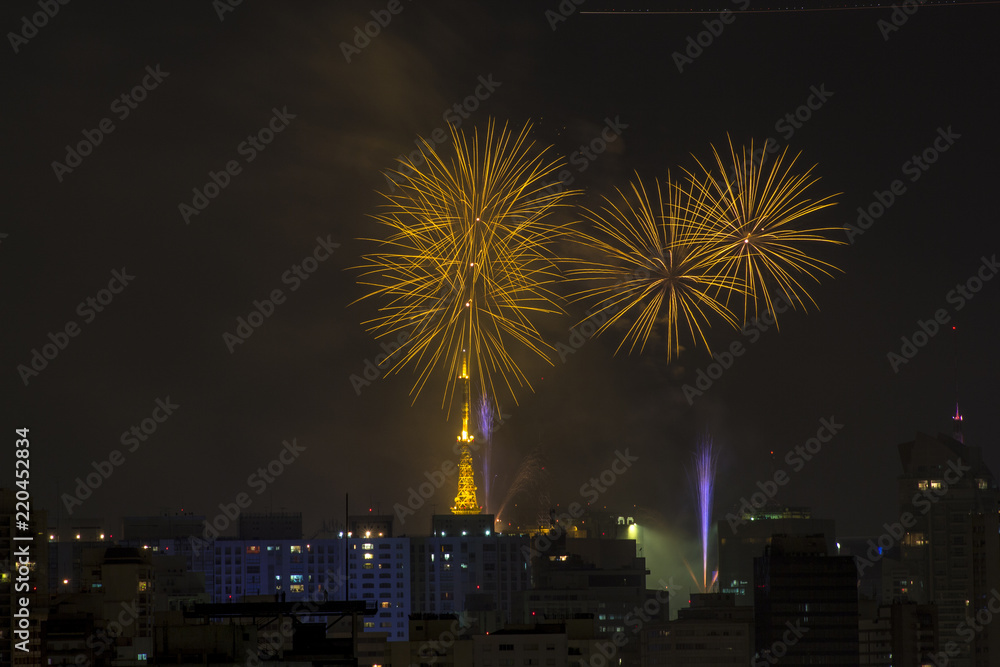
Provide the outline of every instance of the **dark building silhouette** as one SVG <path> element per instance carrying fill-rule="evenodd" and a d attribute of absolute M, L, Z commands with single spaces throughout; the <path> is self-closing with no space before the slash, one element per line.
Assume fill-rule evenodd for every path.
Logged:
<path fill-rule="evenodd" d="M 722 667 L 726 665 L 738 665 L 745 666 L 751 663 L 754 651 L 754 609 L 749 606 L 736 604 L 735 595 L 728 593 L 708 593 L 704 594 L 692 594 L 689 607 L 678 610 L 678 618 L 673 621 L 656 621 L 643 628 L 643 667 L 702 665 Z"/>
<path fill-rule="evenodd" d="M 825 535 L 828 553 L 836 554 L 835 523 L 832 519 L 813 519 L 808 508 L 796 508 L 773 506 L 768 506 L 749 512 L 732 514 L 717 523 L 719 564 L 719 592 L 734 594 L 736 605 L 752 605 L 754 600 L 753 589 L 754 559 L 763 555 L 766 547 L 770 544 L 771 536 L 776 534 L 793 535 Z"/>
<path fill-rule="evenodd" d="M 851 557 L 828 555 L 825 536 L 797 536 L 775 535 L 762 557 L 755 559 L 755 618 L 756 652 L 758 660 L 771 658 L 781 665 L 859 665 L 859 626 L 856 565 Z"/>
<path fill-rule="evenodd" d="M 897 446 L 903 470 L 899 478 L 899 494 L 901 537 L 900 558 L 905 576 L 894 581 L 894 599 L 934 604 L 938 610 L 939 649 L 935 659 L 952 667 L 972 667 L 1000 665 L 1000 627 L 983 621 L 994 617 L 1000 609 L 1000 544 L 998 517 L 1000 498 L 996 479 L 982 460 L 982 448 L 964 443 L 961 431 L 961 415 L 956 412 L 954 436 L 918 434 L 915 440 Z"/>

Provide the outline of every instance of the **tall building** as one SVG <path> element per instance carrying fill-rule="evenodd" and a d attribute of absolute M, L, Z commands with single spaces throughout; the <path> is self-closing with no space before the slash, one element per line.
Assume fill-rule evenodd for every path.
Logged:
<path fill-rule="evenodd" d="M 432 536 L 411 538 L 412 611 L 419 614 L 448 614 L 469 612 L 481 618 L 484 631 L 491 631 L 512 620 L 509 613 L 516 593 L 527 589 L 530 584 L 530 561 L 526 551 L 530 540 L 526 536 L 498 534 L 492 531 L 493 515 L 472 514 L 434 516 Z"/>
<path fill-rule="evenodd" d="M 1000 665 L 1000 627 L 981 621 L 987 617 L 993 618 L 1000 595 L 1000 541 L 998 519 L 1000 492 L 993 474 L 982 460 L 982 448 L 964 443 L 961 431 L 961 416 L 956 411 L 954 436 L 918 434 L 915 440 L 897 446 L 903 470 L 898 481 L 901 538 L 900 560 L 908 576 L 893 592 L 896 599 L 933 604 L 938 608 L 939 659 L 946 658 L 952 667 Z"/>
<path fill-rule="evenodd" d="M 859 638 L 860 665 L 875 667 L 918 667 L 932 663 L 932 656 L 938 652 L 937 629 L 937 608 L 933 605 L 920 605 L 910 602 L 897 602 L 886 605 L 879 605 L 873 601 L 863 601 L 860 605 Z"/>
<path fill-rule="evenodd" d="M 859 620 L 856 565 L 851 557 L 829 555 L 824 535 L 807 537 L 775 535 L 762 557 L 755 559 L 755 640 L 757 661 L 768 660 L 786 666 L 823 664 L 828 665 L 859 665 Z"/>
<path fill-rule="evenodd" d="M 754 558 L 762 557 L 774 534 L 793 535 L 825 535 L 827 553 L 836 553 L 835 522 L 829 519 L 813 519 L 808 508 L 765 507 L 751 511 L 742 511 L 717 523 L 719 564 L 718 579 L 720 592 L 734 594 L 736 605 L 752 605 L 754 600 L 753 590 Z"/>
<path fill-rule="evenodd" d="M 678 618 L 673 621 L 658 621 L 643 627 L 643 667 L 702 665 L 711 665 L 721 667 L 725 665 L 738 665 L 745 666 L 751 663 L 754 651 L 754 612 L 752 607 L 736 605 L 735 595 L 731 593 L 692 594 L 689 607 L 678 610 Z"/>
<path fill-rule="evenodd" d="M 636 543 L 633 539 L 569 538 L 564 534 L 552 539 L 547 548 L 538 548 L 539 542 L 534 542 L 531 567 L 532 587 L 516 596 L 514 622 L 529 623 L 541 620 L 568 620 L 586 617 L 592 620 L 594 636 L 605 643 L 619 637 L 616 654 L 622 665 L 638 665 L 641 648 L 640 629 L 644 623 L 669 619 L 669 602 L 666 591 L 647 590 L 645 558 L 636 556 Z"/>
<path fill-rule="evenodd" d="M 379 537 L 368 530 L 348 540 L 348 573 L 349 599 L 364 601 L 376 610 L 375 616 L 365 619 L 364 628 L 366 633 L 386 633 L 388 641 L 407 641 L 409 627 L 407 619 L 411 609 L 410 555 L 411 539 L 404 537 Z"/>

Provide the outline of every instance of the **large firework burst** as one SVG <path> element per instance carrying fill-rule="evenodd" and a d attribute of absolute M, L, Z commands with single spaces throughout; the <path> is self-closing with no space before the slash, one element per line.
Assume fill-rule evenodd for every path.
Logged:
<path fill-rule="evenodd" d="M 630 353 L 638 344 L 643 350 L 658 321 L 665 326 L 668 358 L 680 351 L 680 325 L 686 328 L 692 338 L 707 343 L 703 329 L 713 314 L 735 327 L 737 321 L 718 294 L 742 289 L 742 283 L 735 277 L 723 275 L 724 260 L 711 240 L 712 230 L 701 217 L 691 214 L 704 206 L 695 200 L 695 192 L 671 181 L 668 177 L 663 186 L 656 184 L 655 199 L 651 202 L 644 184 L 638 179 L 631 184 L 631 195 L 618 191 L 620 201 L 606 198 L 601 212 L 587 211 L 586 216 L 595 224 L 597 235 L 579 235 L 585 244 L 600 254 L 601 259 L 582 262 L 583 266 L 570 272 L 576 278 L 600 280 L 601 285 L 579 292 L 576 299 L 597 299 L 592 312 L 608 316 L 596 333 L 602 332 L 621 318 L 632 321 L 618 350 L 631 340 Z"/>
<path fill-rule="evenodd" d="M 411 365 L 417 374 L 411 393 L 415 398 L 436 371 L 442 371 L 445 381 L 443 404 L 450 404 L 464 353 L 468 355 L 471 373 L 484 393 L 496 397 L 499 384 L 515 397 L 515 387 L 531 386 L 509 348 L 519 346 L 545 359 L 551 350 L 531 321 L 537 314 L 562 312 L 550 287 L 560 276 L 551 245 L 569 231 L 567 226 L 548 221 L 551 213 L 575 192 L 542 182 L 562 166 L 559 160 L 547 160 L 529 138 L 530 123 L 516 134 L 491 122 L 483 135 L 473 131 L 471 139 L 452 126 L 450 151 L 444 156 L 425 140 L 415 161 L 404 161 L 393 177 L 400 190 L 385 195 L 384 211 L 373 218 L 389 230 L 377 252 L 365 256 L 360 283 L 374 288 L 367 296 L 381 300 L 380 315 L 365 323 L 379 336 L 405 331 L 408 335 L 401 356 L 389 372 Z"/>
<path fill-rule="evenodd" d="M 691 213 L 713 231 L 711 241 L 714 250 L 724 261 L 721 275 L 738 279 L 745 285 L 743 315 L 744 321 L 751 310 L 755 316 L 761 309 L 774 313 L 774 302 L 778 293 L 784 293 L 791 306 L 806 307 L 806 300 L 817 305 L 800 282 L 803 277 L 818 282 L 817 274 L 832 275 L 835 266 L 809 255 L 814 243 L 844 243 L 827 235 L 841 228 L 803 225 L 802 218 L 835 204 L 833 194 L 817 199 L 808 198 L 807 191 L 819 178 L 812 176 L 813 166 L 800 175 L 792 172 L 799 155 L 789 158 L 787 146 L 768 168 L 755 155 L 753 143 L 738 153 L 729 139 L 729 156 L 725 158 L 712 146 L 717 172 L 696 159 L 700 172 L 687 172 L 695 206 Z"/>
<path fill-rule="evenodd" d="M 754 159 L 753 143 L 738 154 L 730 141 L 731 166 L 713 146 L 717 171 L 696 160 L 701 172 L 687 171 L 684 183 L 671 181 L 669 176 L 651 200 L 641 180 L 633 181 L 630 194 L 619 192 L 621 203 L 608 199 L 600 212 L 587 211 L 596 232 L 577 237 L 602 259 L 588 259 L 572 272 L 575 278 L 599 281 L 599 285 L 577 293 L 576 299 L 595 300 L 593 312 L 607 315 L 597 334 L 620 320 L 631 323 L 618 350 L 628 342 L 630 353 L 638 345 L 641 352 L 658 327 L 664 329 L 668 360 L 679 353 L 685 329 L 693 342 L 708 345 L 704 330 L 717 320 L 737 327 L 762 309 L 775 313 L 774 302 L 782 292 L 791 306 L 805 307 L 807 301 L 814 303 L 802 284 L 804 277 L 818 282 L 817 274 L 830 275 L 835 267 L 809 254 L 816 242 L 842 244 L 826 234 L 839 228 L 803 226 L 802 218 L 834 204 L 832 195 L 814 201 L 805 194 L 816 181 L 811 168 L 801 175 L 791 172 L 796 160 L 783 151 L 768 169 Z"/>

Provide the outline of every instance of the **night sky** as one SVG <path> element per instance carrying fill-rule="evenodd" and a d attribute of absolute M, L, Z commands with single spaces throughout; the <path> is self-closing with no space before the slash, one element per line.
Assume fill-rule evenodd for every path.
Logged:
<path fill-rule="evenodd" d="M 996 424 L 1000 279 L 987 280 L 969 299 L 951 291 L 975 277 L 996 274 L 997 81 L 999 5 L 922 6 L 890 33 L 893 9 L 733 14 L 680 14 L 606 15 L 594 0 L 561 17 L 558 3 L 229 3 L 224 2 L 69 3 L 35 31 L 22 24 L 40 5 L 20 0 L 3 4 L 0 22 L 6 37 L 3 169 L 7 213 L 0 224 L 0 273 L 4 287 L 3 422 L 8 440 L 0 485 L 12 486 L 14 427 L 30 427 L 34 505 L 68 516 L 62 497 L 118 449 L 121 463 L 71 515 L 109 518 L 184 510 L 212 516 L 243 491 L 254 500 L 249 511 L 302 510 L 307 536 L 344 513 L 344 493 L 351 494 L 351 512 L 391 510 L 452 455 L 458 423 L 439 407 L 443 377 L 412 404 L 410 371 L 359 388 L 351 383 L 382 350 L 362 324 L 376 312 L 352 270 L 372 245 L 385 170 L 468 105 L 461 129 L 483 128 L 491 117 L 518 127 L 532 120 L 534 141 L 568 160 L 613 121 L 622 132 L 597 159 L 568 163 L 583 205 L 595 206 L 635 175 L 659 179 L 710 155 L 710 145 L 776 142 L 816 167 L 815 195 L 842 193 L 814 222 L 836 227 L 851 224 L 898 180 L 893 203 L 850 243 L 816 251 L 844 271 L 809 288 L 820 309 L 785 313 L 780 326 L 752 337 L 718 325 L 708 335 L 715 351 L 739 339 L 747 350 L 691 405 L 681 389 L 713 362 L 703 347 L 689 349 L 668 365 L 662 340 L 641 355 L 614 354 L 620 337 L 597 337 L 550 367 L 521 354 L 535 389 L 505 402 L 493 456 L 500 489 L 531 454 L 545 467 L 516 503 L 529 509 L 581 500 L 580 487 L 626 449 L 639 459 L 598 502 L 616 512 L 632 511 L 676 540 L 693 540 L 695 523 L 688 471 L 697 438 L 708 431 L 721 451 L 716 508 L 720 517 L 772 475 L 770 450 L 791 478 L 775 499 L 836 520 L 840 535 L 878 534 L 897 514 L 898 445 L 921 432 L 950 432 L 955 400 L 960 400 L 967 443 L 983 446 L 991 469 L 1000 472 Z M 782 457 L 816 434 L 824 418 L 844 426 L 799 472 Z M 228 345 L 223 337 L 276 289 L 284 299 L 245 342 Z M 887 358 L 941 308 L 946 322 L 907 363 L 894 367 Z M 566 316 L 538 321 L 549 343 L 566 343 L 586 307 L 568 302 Z M 453 477 L 401 531 L 419 534 L 455 497 Z M 304 448 L 271 484 L 247 479 L 293 440 Z M 175 406 L 143 443 L 120 439 L 168 400 Z M 228 181 L 197 215 L 183 210 L 229 162 Z M 677 58 L 708 27 L 723 28 L 680 72 Z M 363 48 L 348 48 L 374 12 L 391 18 Z M 38 373 L 24 373 L 51 336 L 65 345 Z M 66 155 L 89 136 L 100 140 L 84 157 Z M 270 124 L 266 145 L 247 142 Z M 909 162 L 929 149 L 926 170 Z"/>

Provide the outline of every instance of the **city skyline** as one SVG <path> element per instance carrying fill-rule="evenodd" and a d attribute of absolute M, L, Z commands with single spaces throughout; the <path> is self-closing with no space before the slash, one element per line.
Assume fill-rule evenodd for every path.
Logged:
<path fill-rule="evenodd" d="M 996 5 L 922 6 L 896 26 L 893 6 L 835 13 L 740 14 L 743 3 L 731 3 L 732 14 L 609 16 L 585 5 L 565 15 L 557 2 L 504 10 L 477 5 L 349 4 L 288 14 L 278 9 L 225 2 L 181 8 L 166 4 L 110 9 L 66 5 L 31 32 L 36 3 L 5 6 L 0 21 L 14 35 L 5 67 L 14 90 L 4 165 L 12 213 L 0 227 L 0 266 L 11 323 L 2 334 L 6 431 L 31 429 L 33 501 L 57 524 L 60 516 L 118 517 L 186 510 L 209 516 L 246 493 L 249 511 L 302 510 L 308 532 L 344 515 L 343 494 L 350 493 L 351 511 L 409 506 L 415 526 L 453 505 L 458 475 L 444 473 L 461 426 L 438 405 L 444 384 L 413 400 L 409 372 L 384 377 L 375 360 L 405 340 L 399 331 L 376 341 L 361 323 L 377 315 L 352 271 L 372 249 L 385 173 L 422 138 L 445 145 L 448 123 L 482 131 L 491 118 L 517 126 L 533 119 L 532 140 L 563 158 L 579 206 L 595 207 L 635 178 L 663 179 L 724 142 L 787 149 L 820 177 L 816 192 L 841 194 L 819 221 L 844 229 L 843 244 L 820 252 L 843 271 L 810 288 L 819 308 L 780 313 L 780 332 L 764 318 L 735 330 L 718 324 L 707 333 L 713 353 L 690 345 L 668 364 L 665 339 L 640 354 L 614 354 L 621 336 L 586 336 L 595 324 L 581 303 L 562 302 L 568 314 L 539 320 L 554 365 L 519 357 L 535 391 L 501 403 L 491 446 L 495 505 L 517 481 L 525 489 L 511 499 L 527 516 L 579 502 L 640 511 L 691 560 L 699 556 L 696 506 L 686 472 L 698 438 L 708 431 L 719 454 L 714 519 L 719 520 L 783 471 L 774 502 L 811 508 L 814 517 L 836 520 L 839 535 L 877 535 L 896 515 L 897 446 L 922 434 L 950 433 L 957 402 L 966 443 L 982 447 L 986 464 L 995 471 L 996 329 L 1000 300 L 990 176 L 998 146 L 987 65 L 997 60 Z M 425 482 L 435 488 L 415 509 L 406 503 Z M 637 465 L 612 468 L 625 451 Z M 584 220 L 569 209 L 561 221 Z"/>

